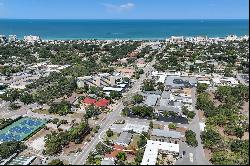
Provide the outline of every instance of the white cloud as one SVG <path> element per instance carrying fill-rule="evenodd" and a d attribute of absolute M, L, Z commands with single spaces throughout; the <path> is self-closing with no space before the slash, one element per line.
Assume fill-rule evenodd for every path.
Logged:
<path fill-rule="evenodd" d="M 126 4 L 119 5 L 109 4 L 103 4 L 106 8 L 108 11 L 112 12 L 116 11 L 114 12 L 119 12 L 128 11 L 134 8 L 135 6 L 136 5 L 132 3 L 128 3 Z"/>

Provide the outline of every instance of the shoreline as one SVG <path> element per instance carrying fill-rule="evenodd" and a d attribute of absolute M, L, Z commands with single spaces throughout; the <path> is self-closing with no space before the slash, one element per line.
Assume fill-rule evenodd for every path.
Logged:
<path fill-rule="evenodd" d="M 18 39 L 22 40 L 25 35 L 33 35 L 40 36 L 44 40 L 116 40 L 164 40 L 172 36 L 185 36 L 189 37 L 194 36 L 206 36 L 210 38 L 224 37 L 228 35 L 236 35 L 238 36 L 249 35 L 249 19 L 0 19 L 0 35 L 15 35 Z"/>
<path fill-rule="evenodd" d="M 146 38 L 121 38 L 123 37 L 117 38 L 73 38 L 59 38 L 61 37 L 53 38 L 45 38 L 40 36 L 42 41 L 54 41 L 58 40 L 65 41 L 76 40 L 74 41 L 81 40 L 79 41 L 89 40 L 110 41 L 110 40 L 114 41 L 116 40 L 123 41 L 127 40 L 138 41 L 145 41 L 147 40 L 152 41 L 156 41 L 169 39 L 172 37 L 170 36 L 162 37 L 156 38 L 158 37 Z M 176 37 L 178 37 L 182 36 L 184 38 L 188 38 L 203 37 L 207 37 L 207 39 L 221 39 L 226 38 L 226 37 L 231 35 L 235 35 L 236 34 L 229 34 L 225 36 L 210 36 L 204 35 L 190 36 L 180 35 L 176 35 Z M 249 36 L 249 34 L 245 34 L 243 35 L 236 35 L 236 36 L 240 38 L 240 37 Z M 24 40 L 19 38 L 18 38 L 20 40 Z M 175 36 L 174 34 L 173 36 Z"/>

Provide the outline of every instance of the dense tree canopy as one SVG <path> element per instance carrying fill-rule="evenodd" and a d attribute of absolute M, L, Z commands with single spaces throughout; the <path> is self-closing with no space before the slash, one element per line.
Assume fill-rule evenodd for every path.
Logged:
<path fill-rule="evenodd" d="M 25 143 L 20 142 L 13 141 L 9 142 L 4 142 L 0 144 L 0 158 L 4 158 L 3 159 L 7 158 L 12 155 L 12 154 L 17 153 L 27 148 L 24 144 Z"/>
<path fill-rule="evenodd" d="M 48 112 L 50 113 L 62 115 L 68 115 L 66 114 L 71 113 L 71 104 L 69 102 L 62 100 L 64 101 L 62 101 L 58 103 L 52 103 L 52 104 L 49 109 Z"/>
<path fill-rule="evenodd" d="M 186 142 L 187 144 L 191 146 L 196 147 L 198 146 L 198 142 L 197 141 L 195 132 L 191 131 L 193 130 L 188 130 L 185 132 Z"/>

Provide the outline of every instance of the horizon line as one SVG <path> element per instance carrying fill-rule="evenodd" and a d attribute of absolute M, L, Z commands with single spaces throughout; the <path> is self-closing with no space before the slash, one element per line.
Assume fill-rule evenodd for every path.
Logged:
<path fill-rule="evenodd" d="M 0 20 L 249 20 L 249 18 L 204 18 L 206 19 L 202 18 L 0 18 Z"/>

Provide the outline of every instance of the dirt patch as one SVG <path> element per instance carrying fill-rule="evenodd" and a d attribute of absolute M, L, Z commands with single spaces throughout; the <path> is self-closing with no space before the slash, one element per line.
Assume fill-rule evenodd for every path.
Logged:
<path fill-rule="evenodd" d="M 199 120 L 200 120 L 204 122 L 205 120 L 205 116 L 203 111 L 198 110 L 198 116 Z"/>
<path fill-rule="evenodd" d="M 233 139 L 237 139 L 237 137 L 236 136 L 226 135 L 224 132 L 224 128 L 222 127 L 217 127 L 218 129 L 219 134 L 224 137 L 227 138 Z"/>
<path fill-rule="evenodd" d="M 69 155 L 71 153 L 75 153 L 79 150 L 80 150 L 86 145 L 84 140 L 81 144 L 77 144 L 73 142 L 70 142 L 63 150 L 64 155 Z"/>
<path fill-rule="evenodd" d="M 70 117 L 73 118 L 80 119 L 78 118 L 83 118 L 84 116 L 84 114 L 83 113 L 75 112 L 72 114 L 70 114 Z"/>
<path fill-rule="evenodd" d="M 134 161 L 135 159 L 135 155 L 134 155 L 127 153 L 126 152 L 127 157 L 126 162 L 130 163 Z"/>
<path fill-rule="evenodd" d="M 134 134 L 131 142 L 127 149 L 134 150 L 138 148 L 138 145 L 137 144 L 140 139 L 140 135 Z"/>
<path fill-rule="evenodd" d="M 241 111 L 245 113 L 248 112 L 249 112 L 249 100 L 247 103 L 246 100 L 243 104 L 242 109 Z"/>
<path fill-rule="evenodd" d="M 177 126 L 176 131 L 184 133 L 189 129 L 182 127 L 178 127 Z"/>
<path fill-rule="evenodd" d="M 205 156 L 207 160 L 210 160 L 212 156 L 212 154 L 211 150 L 207 149 L 204 149 Z"/>
<path fill-rule="evenodd" d="M 164 129 L 164 125 L 157 124 L 153 124 L 153 128 L 155 129 L 159 129 L 163 130 Z"/>
<path fill-rule="evenodd" d="M 222 104 L 221 102 L 216 99 L 215 100 L 215 96 L 213 92 L 209 91 L 208 94 L 209 94 L 211 99 L 214 103 L 215 106 L 217 107 Z"/>
<path fill-rule="evenodd" d="M 249 140 L 249 132 L 244 132 L 244 134 L 242 138 L 242 140 Z"/>

